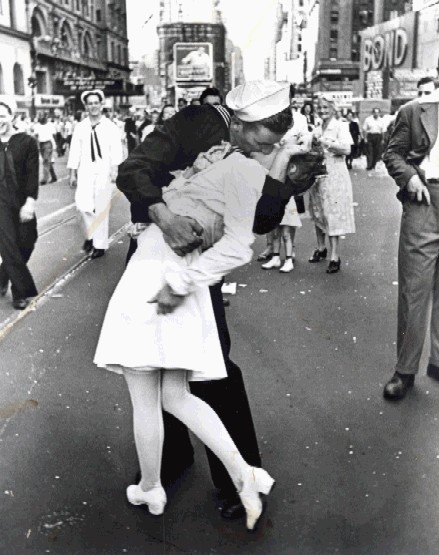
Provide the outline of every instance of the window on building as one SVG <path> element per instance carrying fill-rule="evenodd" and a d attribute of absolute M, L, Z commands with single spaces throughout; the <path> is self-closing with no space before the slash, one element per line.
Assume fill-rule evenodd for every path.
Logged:
<path fill-rule="evenodd" d="M 336 29 L 331 29 L 330 32 L 330 41 L 332 42 L 336 42 L 338 39 L 338 30 Z"/>
<path fill-rule="evenodd" d="M 118 64 L 122 64 L 122 62 L 121 47 L 119 44 L 117 47 L 117 62 Z"/>
<path fill-rule="evenodd" d="M 96 9 L 96 20 L 97 22 L 101 22 L 102 18 L 101 14 L 101 10 L 100 9 Z"/>
<path fill-rule="evenodd" d="M 333 24 L 337 24 L 339 20 L 339 14 L 338 10 L 331 10 L 330 17 L 330 22 Z"/>
<path fill-rule="evenodd" d="M 82 0 L 82 12 L 85 17 L 89 17 L 89 5 L 88 0 Z"/>
<path fill-rule="evenodd" d="M 336 60 L 338 55 L 338 49 L 334 47 L 331 47 L 329 51 L 329 56 L 331 60 Z"/>
<path fill-rule="evenodd" d="M 111 61 L 114 62 L 116 61 L 115 56 L 115 44 L 113 41 L 111 44 Z"/>
<path fill-rule="evenodd" d="M 48 92 L 47 77 L 47 73 L 44 71 L 36 71 L 36 90 L 37 94 L 47 94 Z"/>
<path fill-rule="evenodd" d="M 24 95 L 24 79 L 22 66 L 18 63 L 15 63 L 13 67 L 13 72 L 14 90 L 14 94 L 19 95 Z"/>
<path fill-rule="evenodd" d="M 103 56 L 102 51 L 102 42 L 100 37 L 96 37 L 96 49 L 97 55 L 96 57 L 100 60 L 102 60 Z"/>
<path fill-rule="evenodd" d="M 80 11 L 80 0 L 76 0 L 75 7 L 76 5 L 76 11 Z"/>

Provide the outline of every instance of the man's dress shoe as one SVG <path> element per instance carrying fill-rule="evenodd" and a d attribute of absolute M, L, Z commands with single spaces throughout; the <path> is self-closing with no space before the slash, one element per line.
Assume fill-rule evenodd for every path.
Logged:
<path fill-rule="evenodd" d="M 414 374 L 406 374 L 406 375 L 395 372 L 391 379 L 386 384 L 384 388 L 383 394 L 386 399 L 391 400 L 399 400 L 403 399 L 406 395 L 408 391 L 414 384 Z"/>
<path fill-rule="evenodd" d="M 219 490 L 218 495 L 220 502 L 219 509 L 222 517 L 229 520 L 234 520 L 245 516 L 245 509 L 237 493 L 226 493 Z"/>
<path fill-rule="evenodd" d="M 17 310 L 23 310 L 28 306 L 29 302 L 27 299 L 14 299 L 12 303 L 13 307 Z"/>
<path fill-rule="evenodd" d="M 98 249 L 94 248 L 91 253 L 91 259 L 96 259 L 105 255 L 105 250 L 103 249 Z"/>
<path fill-rule="evenodd" d="M 427 376 L 438 381 L 439 381 L 439 367 L 431 363 L 429 363 L 427 369 Z"/>

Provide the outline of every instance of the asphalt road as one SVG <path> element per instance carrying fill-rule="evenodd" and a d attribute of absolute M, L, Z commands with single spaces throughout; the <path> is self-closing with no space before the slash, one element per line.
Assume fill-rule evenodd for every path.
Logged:
<path fill-rule="evenodd" d="M 243 368 L 265 466 L 278 481 L 258 531 L 249 535 L 242 521 L 226 522 L 219 517 L 203 451 L 196 442 L 196 463 L 170 492 L 166 513 L 158 519 L 127 503 L 123 490 L 132 482 L 137 466 L 131 426 L 131 409 L 123 379 L 95 368 L 91 361 L 108 299 L 123 270 L 128 239 L 118 235 L 106 256 L 95 261 L 86 261 L 48 292 L 34 309 L 14 324 L 14 314 L 0 344 L 0 496 L 0 553 L 11 555 L 54 553 L 62 555 L 131 553 L 152 555 L 173 554 L 270 555 L 347 554 L 406 555 L 439 553 L 438 508 L 439 444 L 438 440 L 439 384 L 425 377 L 426 351 L 421 374 L 412 393 L 402 402 L 394 405 L 382 399 L 382 387 L 393 371 L 396 328 L 396 252 L 400 212 L 393 183 L 381 170 L 369 176 L 363 169 L 352 171 L 357 233 L 341 240 L 342 271 L 338 274 L 326 275 L 326 263 L 310 264 L 306 261 L 316 242 L 311 222 L 305 218 L 296 238 L 296 269 L 290 274 L 262 270 L 256 260 L 228 278 L 239 285 L 227 313 L 233 342 L 232 358 Z M 81 261 L 80 237 L 72 220 L 41 238 L 32 263 L 41 289 L 55 282 L 63 261 L 68 266 Z M 113 232 L 127 222 L 126 202 L 117 197 L 112 214 Z M 52 193 L 67 196 L 72 192 L 55 185 Z M 264 239 L 255 242 L 255 253 L 263 249 Z M 3 311 L 10 301 L 7 297 L 1 304 Z"/>

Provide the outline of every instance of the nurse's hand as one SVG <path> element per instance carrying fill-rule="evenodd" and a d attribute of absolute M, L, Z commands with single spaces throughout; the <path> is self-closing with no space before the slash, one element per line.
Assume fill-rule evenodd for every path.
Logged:
<path fill-rule="evenodd" d="M 151 303 L 157 303 L 157 313 L 162 315 L 171 313 L 179 306 L 184 302 L 185 296 L 175 294 L 171 287 L 166 283 L 159 292 L 148 302 Z"/>
<path fill-rule="evenodd" d="M 190 218 L 177 215 L 170 211 L 165 204 L 161 203 L 153 204 L 149 209 L 149 214 L 151 219 L 161 230 L 164 236 L 165 241 L 178 256 L 183 256 L 197 249 L 202 243 L 203 228 L 194 220 Z"/>

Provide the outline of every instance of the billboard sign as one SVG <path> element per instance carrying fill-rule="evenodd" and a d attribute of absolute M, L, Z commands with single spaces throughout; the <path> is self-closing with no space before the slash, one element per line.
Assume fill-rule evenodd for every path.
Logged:
<path fill-rule="evenodd" d="M 413 54 L 416 18 L 416 14 L 413 12 L 403 16 L 366 29 L 361 32 L 362 40 L 362 68 L 364 72 L 381 70 L 385 68 L 405 68 L 409 69 L 413 67 Z"/>
<path fill-rule="evenodd" d="M 213 80 L 213 51 L 211 43 L 203 42 L 191 43 L 174 43 L 174 75 L 177 82 L 201 81 L 205 82 Z"/>

